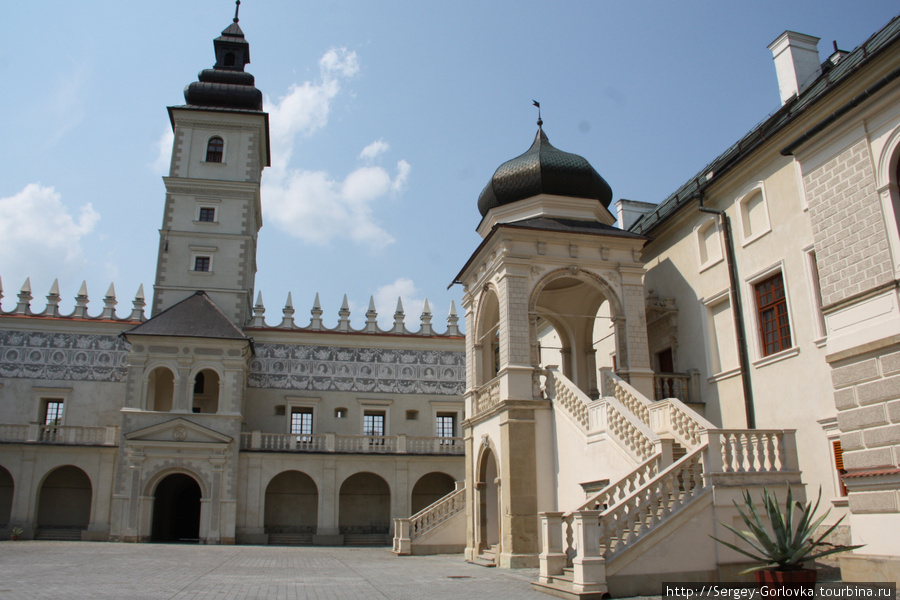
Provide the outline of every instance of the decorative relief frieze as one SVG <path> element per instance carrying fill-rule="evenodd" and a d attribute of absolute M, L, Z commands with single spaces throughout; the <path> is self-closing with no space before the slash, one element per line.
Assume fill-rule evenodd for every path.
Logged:
<path fill-rule="evenodd" d="M 126 342 L 117 336 L 48 332 L 0 330 L 0 377 L 57 380 L 124 382 L 126 374 L 125 364 L 128 351 Z"/>
<path fill-rule="evenodd" d="M 465 352 L 447 351 L 384 349 L 256 343 L 256 356 L 251 360 L 248 387 L 326 391 L 374 392 L 416 394 L 462 395 L 465 388 Z"/>

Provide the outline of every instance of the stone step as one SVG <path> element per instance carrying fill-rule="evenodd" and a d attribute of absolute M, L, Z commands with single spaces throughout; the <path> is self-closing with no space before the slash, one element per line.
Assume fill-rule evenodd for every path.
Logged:
<path fill-rule="evenodd" d="M 81 541 L 81 537 L 82 529 L 72 528 L 40 528 L 35 531 L 34 540 L 61 541 Z"/>
<path fill-rule="evenodd" d="M 392 537 L 388 534 L 344 534 L 344 546 L 392 546 Z"/>
<path fill-rule="evenodd" d="M 589 592 L 577 592 L 573 590 L 572 582 L 561 577 L 551 577 L 550 583 L 544 583 L 539 581 L 531 583 L 532 588 L 543 593 L 568 600 L 603 600 L 610 597 L 608 593 L 595 591 Z"/>
<path fill-rule="evenodd" d="M 308 546 L 313 544 L 313 534 L 301 534 L 279 533 L 273 533 L 268 535 L 268 545 L 289 546 Z"/>

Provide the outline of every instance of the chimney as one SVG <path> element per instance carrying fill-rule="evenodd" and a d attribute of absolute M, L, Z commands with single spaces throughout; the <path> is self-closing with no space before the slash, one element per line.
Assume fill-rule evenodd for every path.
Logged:
<path fill-rule="evenodd" d="M 792 97 L 801 93 L 821 74 L 821 66 L 817 46 L 819 38 L 791 31 L 786 31 L 767 47 L 772 51 L 775 64 L 781 100 L 783 105 Z"/>

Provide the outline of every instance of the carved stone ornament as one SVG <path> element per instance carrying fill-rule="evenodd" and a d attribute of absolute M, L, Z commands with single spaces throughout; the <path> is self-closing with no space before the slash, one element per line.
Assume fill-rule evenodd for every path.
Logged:
<path fill-rule="evenodd" d="M 482 446 L 486 448 L 490 447 L 490 439 L 488 435 L 483 433 L 482 438 Z"/>
<path fill-rule="evenodd" d="M 187 437 L 187 431 L 183 426 L 179 426 L 174 428 L 172 434 L 173 439 L 180 442 L 185 441 Z"/>

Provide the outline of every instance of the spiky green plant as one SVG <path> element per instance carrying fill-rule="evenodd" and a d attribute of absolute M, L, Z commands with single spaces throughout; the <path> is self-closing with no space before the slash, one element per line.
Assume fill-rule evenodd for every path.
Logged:
<path fill-rule="evenodd" d="M 780 509 L 775 494 L 763 487 L 763 507 L 771 527 L 771 534 L 758 513 L 749 491 L 745 490 L 743 494 L 746 512 L 734 501 L 735 507 L 749 530 L 739 531 L 724 523 L 720 523 L 751 546 L 756 554 L 713 536 L 716 541 L 762 564 L 743 570 L 740 575 L 763 569 L 794 570 L 801 569 L 803 562 L 840 552 L 852 550 L 863 546 L 839 546 L 816 552 L 817 546 L 824 546 L 821 541 L 841 523 L 843 516 L 819 536 L 814 538 L 815 532 L 830 513 L 830 509 L 817 519 L 812 518 L 817 512 L 821 498 L 821 488 L 814 506 L 807 502 L 794 501 L 790 486 L 788 490 L 784 513 Z M 794 512 L 800 510 L 799 520 L 794 523 Z"/>

